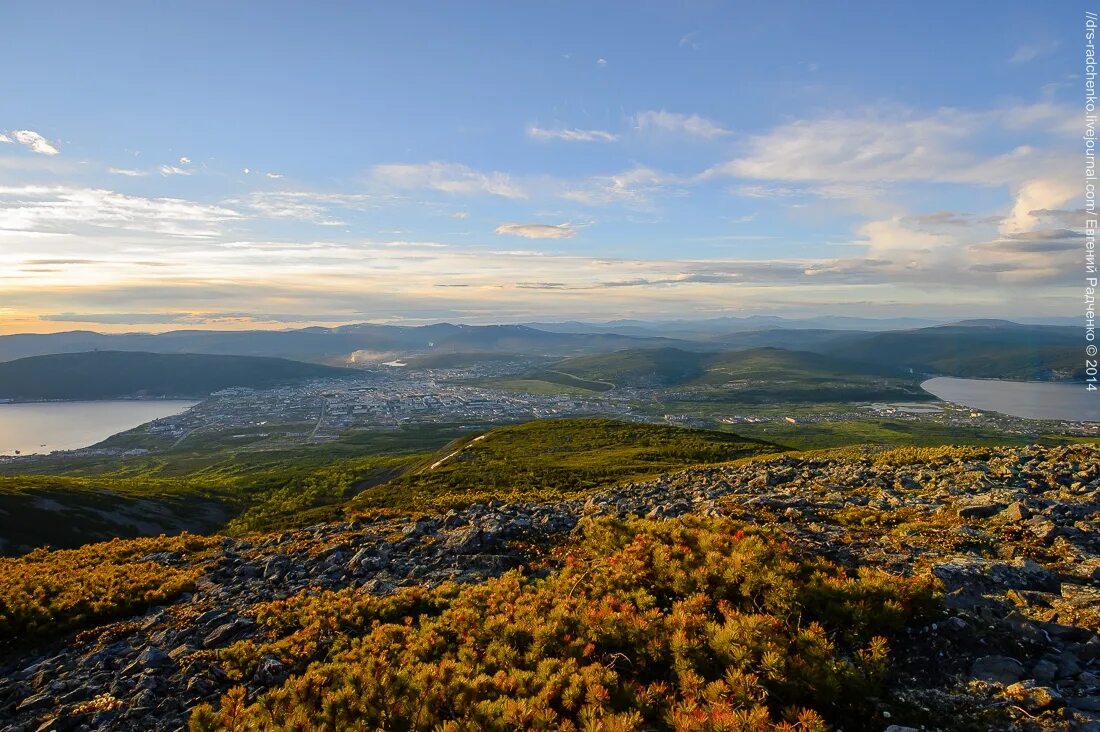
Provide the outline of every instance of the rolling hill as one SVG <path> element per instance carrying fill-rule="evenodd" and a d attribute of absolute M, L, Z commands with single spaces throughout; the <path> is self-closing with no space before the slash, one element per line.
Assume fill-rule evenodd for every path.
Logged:
<path fill-rule="evenodd" d="M 93 351 L 82 353 L 43 355 L 0 363 L 0 398 L 16 400 L 74 399 L 101 399 L 127 397 L 198 397 L 229 387 L 268 387 L 278 383 L 309 378 L 356 376 L 356 371 L 276 358 L 241 356 L 218 356 L 198 354 L 164 354 L 110 351 Z"/>
<path fill-rule="evenodd" d="M 962 377 L 1034 379 L 1075 378 L 1083 373 L 1084 362 L 1081 354 L 1082 330 L 1072 327 L 1023 325 L 1004 320 L 974 320 L 943 326 L 868 334 L 829 341 L 819 345 L 822 352 L 865 363 L 904 369 L 919 374 L 932 374 Z"/>
<path fill-rule="evenodd" d="M 614 388 L 663 389 L 668 400 L 703 400 L 747 403 L 868 401 L 930 398 L 918 385 L 916 378 L 893 367 L 861 363 L 824 354 L 766 347 L 716 353 L 688 351 L 673 348 L 634 349 L 562 360 L 547 368 L 528 372 L 522 382 L 530 385 L 542 383 L 598 391 Z"/>
<path fill-rule="evenodd" d="M 0 471 L 0 554 L 21 554 L 37 546 L 76 547 L 88 542 L 187 530 L 238 534 L 303 525 L 371 511 L 417 512 L 509 497 L 520 501 L 556 498 L 696 464 L 718 463 L 783 450 L 779 445 L 726 432 L 585 418 L 536 421 L 455 436 L 449 429 L 416 430 L 361 442 L 354 438 L 312 449 L 251 453 L 225 447 L 196 453 L 185 445 L 151 457 L 139 455 L 100 463 L 85 461 L 53 462 L 50 473 L 18 473 L 16 465 Z"/>
<path fill-rule="evenodd" d="M 217 331 L 183 330 L 160 333 L 103 334 L 86 331 L 0 336 L 0 362 L 39 355 L 100 350 L 264 356 L 340 364 L 350 361 L 373 362 L 417 354 L 444 353 L 493 353 L 564 356 L 645 346 L 654 347 L 669 345 L 692 348 L 692 342 L 663 338 L 642 338 L 609 333 L 551 333 L 520 325 L 499 325 L 477 326 L 440 323 L 426 326 L 400 326 L 361 324 L 328 328 L 316 327 L 277 331 Z"/>
<path fill-rule="evenodd" d="M 773 347 L 714 353 L 686 351 L 673 348 L 651 349 L 633 349 L 604 354 L 567 359 L 554 364 L 553 369 L 583 379 L 612 382 L 618 386 L 643 387 L 662 386 L 717 385 L 739 380 L 792 380 L 818 381 L 857 377 L 886 378 L 902 376 L 895 368 L 859 362 L 807 351 L 794 351 Z"/>

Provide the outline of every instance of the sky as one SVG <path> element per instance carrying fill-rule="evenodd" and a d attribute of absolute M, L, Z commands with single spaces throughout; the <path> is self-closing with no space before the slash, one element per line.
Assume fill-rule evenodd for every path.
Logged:
<path fill-rule="evenodd" d="M 283 328 L 371 321 L 400 323 L 699 318 L 761 314 L 788 316 L 1047 317 L 1075 315 L 1081 308 L 1084 6 L 1077 3 L 421 2 L 45 2 L 0 5 L 0 333 L 72 330 L 149 331 L 183 328 Z"/>

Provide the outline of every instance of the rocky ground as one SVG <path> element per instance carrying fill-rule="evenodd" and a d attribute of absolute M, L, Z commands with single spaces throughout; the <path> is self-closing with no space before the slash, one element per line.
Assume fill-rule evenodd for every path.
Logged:
<path fill-rule="evenodd" d="M 361 586 L 381 595 L 407 585 L 434 585 L 449 579 L 473 582 L 527 561 L 549 543 L 565 540 L 583 515 L 598 514 L 673 517 L 691 512 L 722 514 L 777 527 L 801 545 L 849 565 L 872 564 L 900 573 L 932 573 L 943 583 L 947 612 L 941 620 L 908 636 L 891 687 L 915 712 L 889 729 L 951 729 L 951 710 L 975 720 L 988 719 L 990 728 L 1100 730 L 1100 457 L 1100 447 L 1080 446 L 945 450 L 849 451 L 806 458 L 782 456 L 737 465 L 695 469 L 550 505 L 477 505 L 441 516 L 378 519 L 322 525 L 253 540 L 225 539 L 215 560 L 207 560 L 196 590 L 140 616 L 86 630 L 65 640 L 0 658 L 0 730 L 177 730 L 185 728 L 188 710 L 203 701 L 216 701 L 232 684 L 219 669 L 216 650 L 261 633 L 251 614 L 256 604 L 306 591 Z M 271 657 L 251 682 L 250 693 L 282 682 L 287 672 Z M 151 557 L 169 567 L 190 561 L 170 553 Z"/>

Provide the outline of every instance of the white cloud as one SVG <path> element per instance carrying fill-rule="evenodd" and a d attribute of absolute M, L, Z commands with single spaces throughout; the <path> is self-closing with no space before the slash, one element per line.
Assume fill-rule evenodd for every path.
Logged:
<path fill-rule="evenodd" d="M 265 174 L 267 178 L 272 179 L 281 179 L 284 177 L 282 174 L 274 172 L 269 172 Z"/>
<path fill-rule="evenodd" d="M 169 165 L 161 165 L 158 169 L 162 176 L 171 176 L 175 175 L 184 176 L 188 176 L 192 174 L 192 171 L 175 166 Z"/>
<path fill-rule="evenodd" d="M 2 133 L 0 133 L 0 143 L 9 143 L 7 144 L 13 143 L 13 140 L 6 135 Z"/>
<path fill-rule="evenodd" d="M 382 242 L 382 246 L 389 248 L 417 248 L 440 249 L 448 248 L 450 245 L 436 242 L 428 242 L 422 241 L 418 242 L 408 241 L 390 241 L 388 242 Z"/>
<path fill-rule="evenodd" d="M 192 162 L 190 158 L 185 156 L 183 156 L 178 159 L 178 163 L 181 165 L 188 165 Z"/>
<path fill-rule="evenodd" d="M 367 194 L 350 194 L 303 191 L 273 191 L 271 192 L 256 192 L 242 197 L 229 199 L 226 203 L 264 218 L 300 220 L 326 226 L 339 226 L 346 225 L 345 221 L 334 215 L 334 209 L 344 209 L 358 211 L 376 206 L 375 198 Z"/>
<path fill-rule="evenodd" d="M 423 164 L 391 164 L 374 166 L 371 171 L 372 178 L 381 185 L 398 189 L 431 189 L 451 194 L 464 195 L 488 194 L 511 199 L 526 198 L 527 192 L 506 173 L 498 172 L 483 173 L 460 164 L 437 162 Z"/>
<path fill-rule="evenodd" d="M 638 113 L 634 118 L 634 127 L 643 132 L 655 132 L 673 134 L 684 134 L 709 139 L 713 139 L 730 134 L 730 131 L 696 114 L 688 115 L 664 111 L 656 111 L 650 110 Z"/>
<path fill-rule="evenodd" d="M 793 121 L 748 139 L 739 156 L 702 174 L 700 180 L 723 175 L 741 179 L 732 193 L 749 197 L 783 197 L 845 200 L 849 208 L 869 218 L 855 228 L 856 237 L 849 244 L 863 248 L 861 256 L 824 260 L 806 267 L 806 274 L 820 281 L 831 277 L 852 284 L 887 283 L 963 287 L 1059 280 L 1066 268 L 1052 253 L 1052 241 L 1029 241 L 1050 226 L 1047 215 L 1080 195 L 1073 181 L 1074 162 L 1060 142 L 1071 132 L 1075 111 L 1047 100 L 978 111 L 943 108 L 926 113 L 904 108 L 872 109 Z M 906 186 L 914 183 L 1006 188 L 1012 202 L 1006 209 L 975 215 L 946 212 L 910 214 L 904 206 Z M 828 208 L 815 203 L 819 213 Z"/>
<path fill-rule="evenodd" d="M 250 174 L 251 172 L 250 168 L 245 168 L 242 170 L 243 174 Z"/>
<path fill-rule="evenodd" d="M 1056 40 L 1051 41 L 1021 45 L 1009 59 L 1009 63 L 1018 64 L 1026 63 L 1054 52 L 1058 48 L 1059 44 Z"/>
<path fill-rule="evenodd" d="M 15 130 L 10 133 L 11 138 L 16 142 L 23 145 L 35 153 L 46 155 L 56 155 L 60 152 L 58 148 L 37 132 L 29 130 Z"/>
<path fill-rule="evenodd" d="M 771 181 L 822 181 L 881 184 L 897 181 L 926 181 L 1000 185 L 1016 183 L 1033 175 L 1036 166 L 1048 166 L 1059 158 L 1028 146 L 1009 147 L 1003 153 L 980 156 L 970 151 L 969 144 L 981 137 L 992 137 L 994 132 L 1065 134 L 1074 112 L 1066 107 L 1044 102 L 976 112 L 947 108 L 924 114 L 904 109 L 873 109 L 791 122 L 749 139 L 741 156 L 709 169 L 702 177 L 721 175 Z"/>
<path fill-rule="evenodd" d="M 107 170 L 110 174 L 131 177 L 139 177 L 146 176 L 148 172 L 134 169 L 128 169 L 111 167 Z"/>
<path fill-rule="evenodd" d="M 618 140 L 618 135 L 602 130 L 588 130 L 572 128 L 546 129 L 533 125 L 527 128 L 527 135 L 533 139 L 544 140 L 557 140 L 587 142 L 612 142 Z"/>
<path fill-rule="evenodd" d="M 148 198 L 122 194 L 108 190 L 57 186 L 28 186 L 0 187 L 0 230 L 24 232 L 80 234 L 87 235 L 115 231 L 147 232 L 187 238 L 215 236 L 220 232 L 222 223 L 242 218 L 238 212 L 223 206 L 203 204 L 176 198 Z"/>
<path fill-rule="evenodd" d="M 546 253 L 536 250 L 496 250 L 488 252 L 491 254 L 509 257 L 545 257 Z"/>
<path fill-rule="evenodd" d="M 606 66 L 608 62 L 605 58 L 598 58 L 596 62 L 598 66 L 599 65 L 602 66 Z"/>
<path fill-rule="evenodd" d="M 580 183 L 566 185 L 560 194 L 561 198 L 589 205 L 606 205 L 618 203 L 646 208 L 651 205 L 655 196 L 662 194 L 681 195 L 683 190 L 675 187 L 680 179 L 643 166 L 639 166 L 620 173 L 606 176 L 594 176 Z"/>
<path fill-rule="evenodd" d="M 452 217 L 461 220 L 466 220 L 469 216 L 469 212 L 465 211 L 457 211 L 451 214 Z"/>
<path fill-rule="evenodd" d="M 536 224 L 504 223 L 495 229 L 496 234 L 513 235 L 533 239 L 552 239 L 571 238 L 576 235 L 576 228 L 567 223 L 558 225 Z"/>
<path fill-rule="evenodd" d="M 1016 199 L 1011 212 L 1002 223 L 1001 232 L 1005 234 L 1013 234 L 1030 231 L 1039 224 L 1042 210 L 1057 209 L 1080 195 L 1079 184 L 1072 180 L 1052 178 L 1043 178 L 1029 181 L 1021 185 L 1016 192 Z"/>

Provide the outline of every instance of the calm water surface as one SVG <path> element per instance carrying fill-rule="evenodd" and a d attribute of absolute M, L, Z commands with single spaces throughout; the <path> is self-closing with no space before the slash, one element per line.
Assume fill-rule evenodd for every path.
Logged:
<path fill-rule="evenodd" d="M 943 400 L 960 404 L 979 410 L 994 411 L 1023 418 L 1082 421 L 1100 421 L 1100 392 L 1086 392 L 1084 384 L 1073 383 L 1021 382 L 937 377 L 921 383 L 922 388 Z"/>
<path fill-rule="evenodd" d="M 87 447 L 118 433 L 156 419 L 184 412 L 198 402 L 182 400 L 104 400 L 40 403 L 0 404 L 0 455 L 12 455 L 18 450 L 23 454 L 49 452 Z"/>

